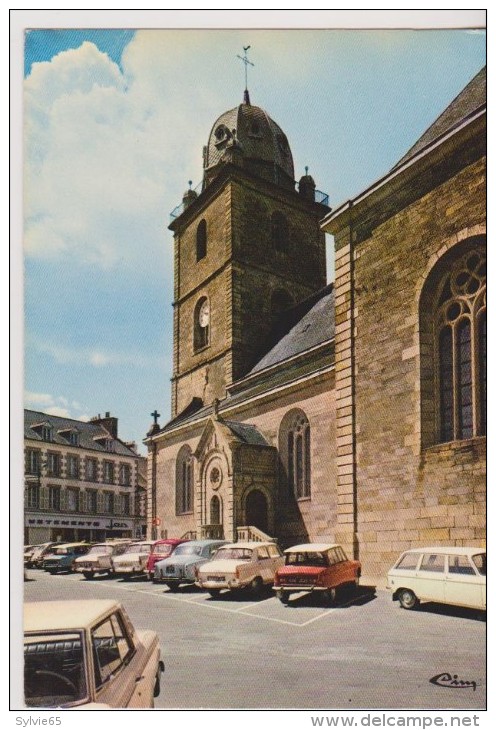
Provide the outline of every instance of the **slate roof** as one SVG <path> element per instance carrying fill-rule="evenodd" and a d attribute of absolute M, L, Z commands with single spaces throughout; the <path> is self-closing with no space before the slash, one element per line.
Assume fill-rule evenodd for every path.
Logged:
<path fill-rule="evenodd" d="M 308 299 L 282 315 L 282 320 L 287 323 L 286 332 L 253 367 L 250 374 L 254 374 L 304 352 L 334 338 L 334 286 L 330 284 Z"/>
<path fill-rule="evenodd" d="M 332 341 L 334 337 L 334 289 L 332 283 L 286 312 L 282 313 L 269 340 L 268 350 L 246 377 L 246 384 L 243 379 L 232 385 L 232 391 L 221 403 L 221 408 L 241 403 L 245 398 L 261 394 L 285 383 L 300 379 L 331 362 L 332 354 L 326 350 L 316 356 L 308 354 L 307 358 L 298 358 L 318 346 Z M 161 428 L 159 432 L 166 432 L 178 426 L 196 422 L 213 415 L 214 409 L 212 404 L 203 406 L 201 399 L 195 398 L 184 410 Z M 232 421 L 221 421 L 239 438 L 249 444 L 267 445 L 268 443 L 253 425 Z"/>
<path fill-rule="evenodd" d="M 258 429 L 254 425 L 238 422 L 237 421 L 223 420 L 222 423 L 228 427 L 235 436 L 245 443 L 252 445 L 257 445 L 266 446 L 270 445 Z"/>
<path fill-rule="evenodd" d="M 219 163 L 222 159 L 226 149 L 226 145 L 216 137 L 216 131 L 222 127 L 230 131 L 235 130 L 237 143 L 242 147 L 244 157 L 259 161 L 269 170 L 276 166 L 282 169 L 291 181 L 294 180 L 294 168 L 292 154 L 285 134 L 278 124 L 262 109 L 249 103 L 243 103 L 225 112 L 216 120 L 210 132 L 205 159 L 205 168 L 209 168 Z"/>
<path fill-rule="evenodd" d="M 456 127 L 463 121 L 469 117 L 486 104 L 487 95 L 486 76 L 486 67 L 484 67 L 478 73 L 460 93 L 448 106 L 405 155 L 399 161 L 392 169 L 395 169 L 409 160 L 424 148 Z"/>
<path fill-rule="evenodd" d="M 81 448 L 112 455 L 131 456 L 136 458 L 138 454 L 130 449 L 121 441 L 112 437 L 110 433 L 99 423 L 81 421 L 25 409 L 24 414 L 24 438 L 45 443 L 51 443 L 63 446 L 72 446 L 69 441 L 60 431 L 78 430 L 79 436 L 79 443 L 77 448 Z M 43 441 L 40 431 L 33 429 L 34 425 L 48 423 L 53 426 L 53 437 L 51 442 Z M 109 451 L 100 443 L 94 437 L 110 437 L 113 442 L 113 452 Z"/>

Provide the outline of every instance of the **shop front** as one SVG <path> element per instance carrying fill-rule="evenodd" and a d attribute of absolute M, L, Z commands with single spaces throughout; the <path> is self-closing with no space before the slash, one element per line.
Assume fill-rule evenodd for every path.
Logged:
<path fill-rule="evenodd" d="M 67 542 L 83 541 L 94 542 L 99 542 L 109 538 L 127 537 L 132 538 L 135 532 L 133 519 L 116 519 L 104 517 L 69 517 L 46 513 L 42 515 L 25 512 L 24 544 L 37 544 L 50 541 Z"/>

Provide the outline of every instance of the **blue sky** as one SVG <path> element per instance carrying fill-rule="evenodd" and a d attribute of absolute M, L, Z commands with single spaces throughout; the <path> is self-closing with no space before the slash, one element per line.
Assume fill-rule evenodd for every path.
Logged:
<path fill-rule="evenodd" d="M 202 148 L 218 115 L 241 102 L 244 85 L 244 67 L 237 58 L 245 45 L 251 44 L 249 86 L 252 103 L 263 107 L 286 132 L 293 154 L 297 179 L 308 165 L 319 189 L 328 192 L 332 208 L 361 191 L 389 170 L 485 63 L 485 33 L 465 30 L 136 30 L 32 30 L 26 35 L 24 95 L 24 204 L 25 406 L 82 420 L 109 410 L 119 418 L 121 438 L 141 443 L 151 422 L 150 413 L 157 407 L 162 425 L 170 417 L 170 385 L 172 354 L 172 234 L 167 229 L 170 211 L 180 202 L 189 180 L 201 182 Z"/>

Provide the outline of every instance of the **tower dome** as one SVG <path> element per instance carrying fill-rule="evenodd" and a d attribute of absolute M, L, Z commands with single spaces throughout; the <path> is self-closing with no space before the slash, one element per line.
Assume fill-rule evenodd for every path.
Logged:
<path fill-rule="evenodd" d="M 242 164 L 245 169 L 257 175 L 289 189 L 294 189 L 294 170 L 292 153 L 286 135 L 277 123 L 261 108 L 250 104 L 246 93 L 245 102 L 219 116 L 212 127 L 204 154 L 204 180 L 207 185 L 215 176 L 219 165 L 228 161 Z"/>

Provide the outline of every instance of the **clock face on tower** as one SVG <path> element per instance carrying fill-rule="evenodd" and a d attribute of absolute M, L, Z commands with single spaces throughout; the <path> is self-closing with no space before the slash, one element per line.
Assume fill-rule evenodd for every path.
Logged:
<path fill-rule="evenodd" d="M 209 303 L 206 299 L 201 306 L 199 311 L 198 320 L 201 327 L 204 328 L 208 326 L 210 313 L 209 308 Z"/>

